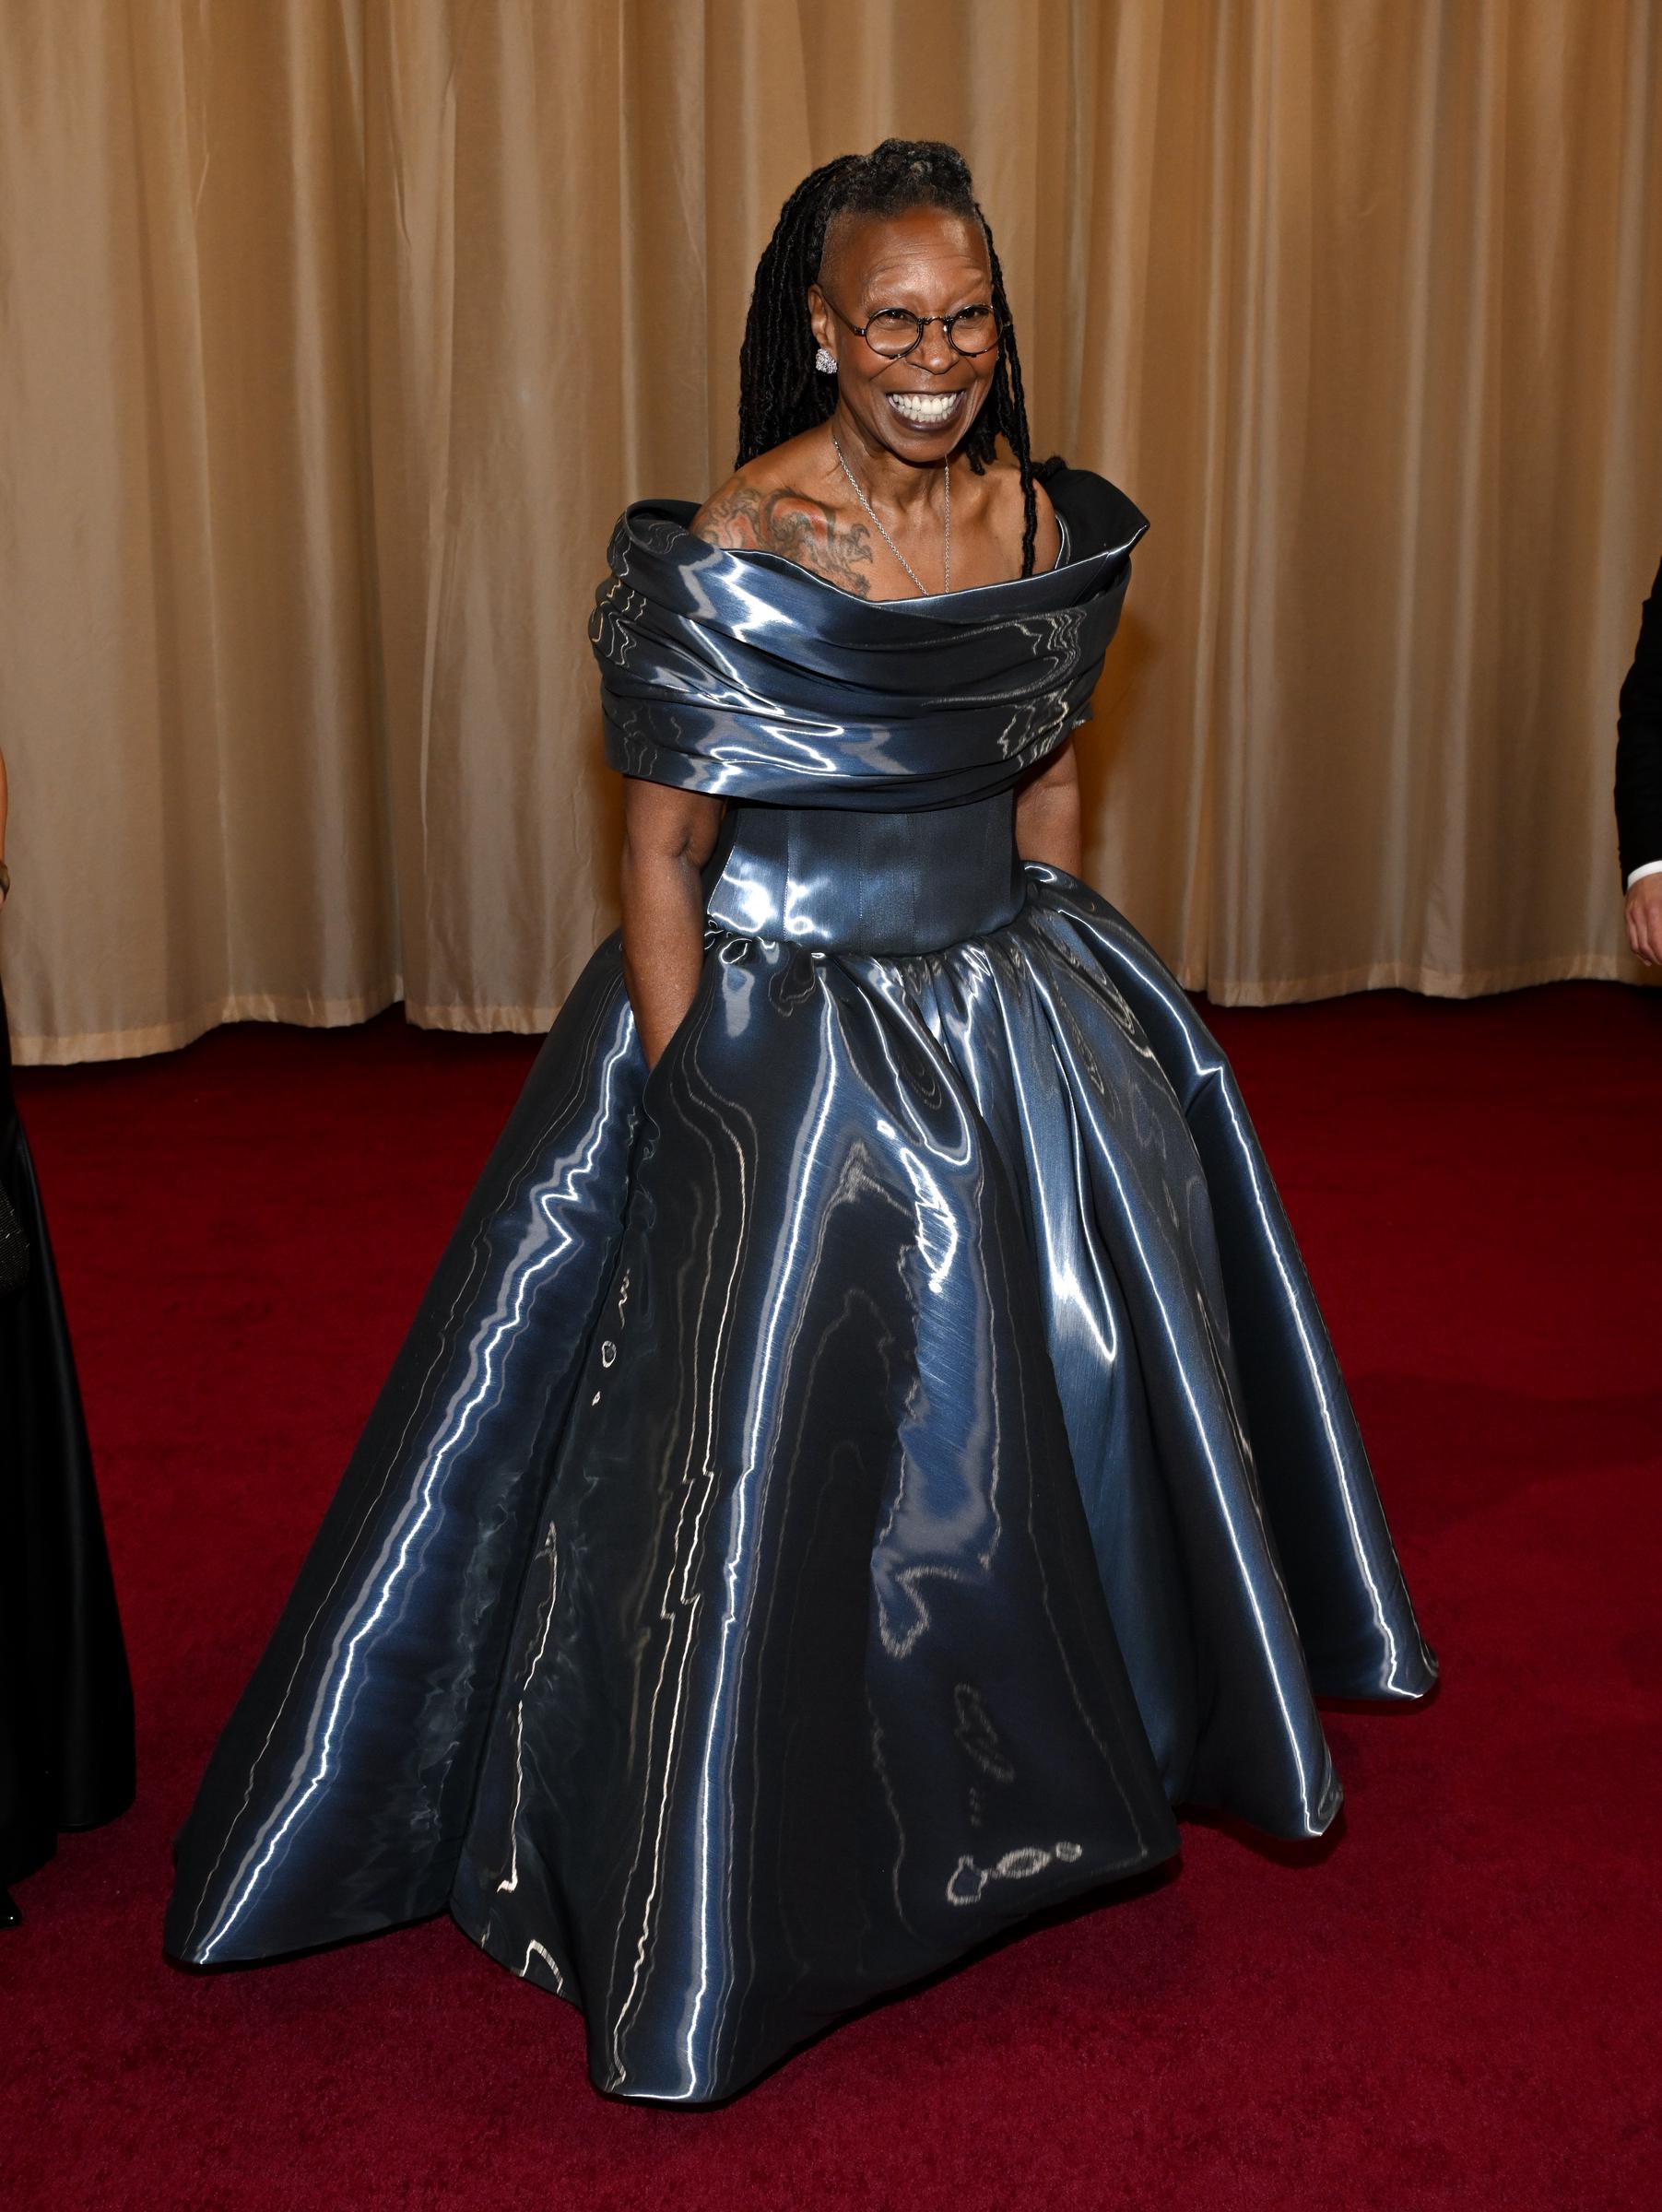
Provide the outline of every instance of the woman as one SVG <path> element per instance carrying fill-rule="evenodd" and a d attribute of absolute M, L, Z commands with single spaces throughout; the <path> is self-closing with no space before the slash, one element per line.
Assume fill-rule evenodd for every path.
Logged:
<path fill-rule="evenodd" d="M 739 473 L 702 508 L 643 501 L 619 523 L 594 624 L 612 762 L 628 776 L 622 935 L 600 947 L 561 1014 L 425 1300 L 265 1657 L 218 1747 L 181 1844 L 169 1947 L 197 1963 L 264 1957 L 448 1909 L 495 1958 L 584 2008 L 595 2082 L 623 2097 L 692 2103 L 727 2096 L 839 2012 L 936 1968 L 1020 1915 L 1171 1855 L 1174 1802 L 1225 1806 L 1278 1836 L 1318 1835 L 1340 1801 L 1311 1694 L 1419 1698 L 1433 1680 L 1319 1315 L 1226 1065 L 1156 956 L 1077 876 L 1079 817 L 1068 733 L 1085 716 L 1144 522 L 1123 494 L 1089 474 L 1031 466 L 1015 340 L 993 242 L 951 148 L 892 142 L 816 171 L 792 197 L 759 268 L 743 356 Z"/>
<path fill-rule="evenodd" d="M 73 1358 L 29 1151 L 13 1098 L 4 995 L 0 993 L 0 1213 L 25 1254 L 21 1284 L 0 1297 L 0 1927 L 15 1926 L 21 1917 L 8 1888 L 52 1857 L 59 1832 L 102 1824 L 126 1808 L 134 1794 L 133 1712 L 129 1680 Z M 0 758 L 0 912 L 9 900 L 10 875 L 5 858 L 8 784 Z"/>

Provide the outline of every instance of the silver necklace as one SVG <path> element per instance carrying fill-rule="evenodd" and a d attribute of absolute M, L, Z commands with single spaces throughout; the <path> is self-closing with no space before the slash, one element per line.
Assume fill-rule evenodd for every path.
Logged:
<path fill-rule="evenodd" d="M 844 455 L 836 433 L 832 429 L 831 439 L 839 462 L 862 508 L 909 577 L 914 583 L 920 595 L 931 596 L 923 582 L 880 521 Z M 944 591 L 950 592 L 950 487 L 949 462 L 943 465 L 944 508 L 943 512 L 943 567 Z"/>

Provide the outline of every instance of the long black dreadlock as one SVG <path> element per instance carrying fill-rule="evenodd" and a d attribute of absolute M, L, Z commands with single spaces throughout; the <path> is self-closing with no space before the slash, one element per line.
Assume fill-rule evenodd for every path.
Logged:
<path fill-rule="evenodd" d="M 894 216 L 926 206 L 978 222 L 986 241 L 1001 347 L 989 396 L 966 436 L 963 451 L 973 473 L 983 473 L 1002 433 L 1019 465 L 1024 505 L 1021 575 L 1031 575 L 1037 521 L 1035 477 L 1020 367 L 1000 265 L 990 229 L 973 194 L 970 170 L 961 154 L 946 143 L 890 138 L 866 156 L 842 156 L 811 172 L 788 198 L 757 268 L 740 357 L 738 466 L 831 416 L 836 403 L 836 378 L 818 371 L 806 293 L 819 273 L 829 223 L 843 213 Z"/>

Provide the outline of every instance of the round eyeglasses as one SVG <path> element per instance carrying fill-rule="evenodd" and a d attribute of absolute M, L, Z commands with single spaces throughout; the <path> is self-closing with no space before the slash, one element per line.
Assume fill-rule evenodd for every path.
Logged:
<path fill-rule="evenodd" d="M 861 326 L 845 316 L 821 289 L 821 296 L 840 322 L 880 355 L 891 359 L 902 359 L 917 349 L 931 324 L 939 323 L 949 344 L 959 355 L 972 358 L 992 349 L 999 340 L 998 322 L 991 304 L 972 304 L 946 316 L 921 317 L 900 307 L 878 310 Z"/>

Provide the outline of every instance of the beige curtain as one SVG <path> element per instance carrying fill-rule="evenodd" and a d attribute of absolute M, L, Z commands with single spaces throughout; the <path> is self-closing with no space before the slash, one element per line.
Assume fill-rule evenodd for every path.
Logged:
<path fill-rule="evenodd" d="M 737 347 L 751 270 L 783 197 L 811 164 L 892 132 L 954 138 L 972 159 L 1011 284 L 1039 443 L 1114 476 L 1154 518 L 1084 751 L 1090 877 L 1219 999 L 1271 1001 L 1385 983 L 1464 994 L 1560 975 L 1625 975 L 1609 800 L 1614 700 L 1662 542 L 1662 6 L 1657 0 L 0 0 L 0 734 L 12 772 L 14 895 L 0 942 L 19 1057 L 56 1060 L 159 1050 L 230 1017 L 350 1021 L 403 994 L 416 1020 L 461 1028 L 545 1024 L 614 912 L 617 795 L 602 762 L 584 620 L 612 519 L 633 496 L 701 496 L 730 466 Z"/>

